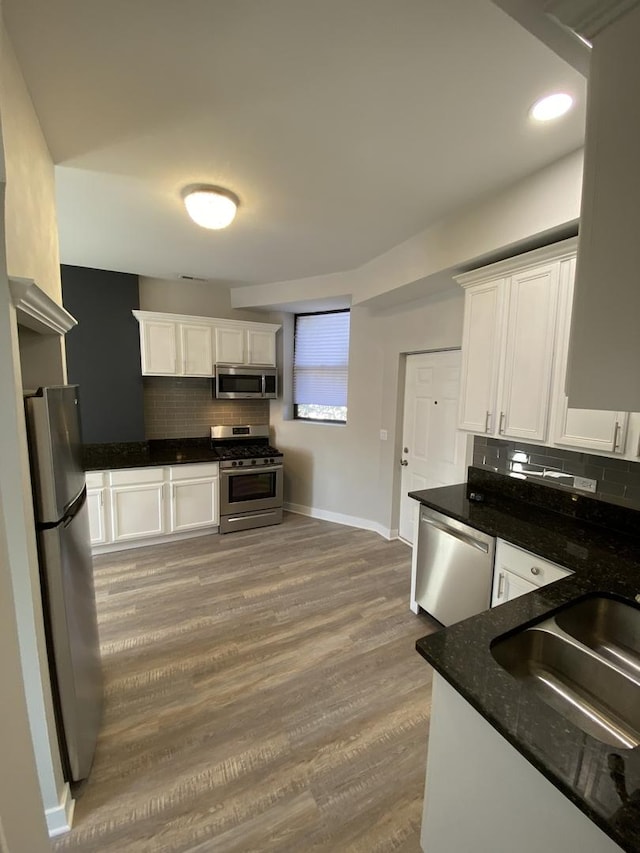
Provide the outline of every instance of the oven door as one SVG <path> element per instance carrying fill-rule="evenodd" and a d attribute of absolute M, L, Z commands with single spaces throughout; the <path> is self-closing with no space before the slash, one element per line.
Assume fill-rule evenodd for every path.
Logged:
<path fill-rule="evenodd" d="M 283 500 L 283 467 L 279 465 L 236 469 L 221 469 L 220 474 L 220 515 L 227 515 L 232 513 L 256 511 L 281 507 Z"/>

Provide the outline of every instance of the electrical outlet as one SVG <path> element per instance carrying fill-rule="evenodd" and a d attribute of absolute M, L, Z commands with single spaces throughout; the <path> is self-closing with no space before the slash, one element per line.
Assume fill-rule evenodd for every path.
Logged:
<path fill-rule="evenodd" d="M 388 439 L 388 431 L 384 429 L 380 429 L 380 440 L 385 441 Z"/>
<path fill-rule="evenodd" d="M 574 476 L 574 483 L 573 481 L 574 488 L 591 493 L 595 493 L 597 488 L 597 480 L 591 479 L 590 478 Z"/>

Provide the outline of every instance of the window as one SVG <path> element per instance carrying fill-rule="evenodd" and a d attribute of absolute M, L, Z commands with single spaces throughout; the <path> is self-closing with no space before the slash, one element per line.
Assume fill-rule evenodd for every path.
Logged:
<path fill-rule="evenodd" d="M 294 417 L 300 419 L 327 422 L 347 423 L 347 397 L 350 314 L 347 310 L 296 315 L 295 327 L 293 383 Z"/>

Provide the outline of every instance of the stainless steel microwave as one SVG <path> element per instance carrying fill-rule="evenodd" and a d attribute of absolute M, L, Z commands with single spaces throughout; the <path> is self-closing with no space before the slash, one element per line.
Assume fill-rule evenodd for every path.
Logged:
<path fill-rule="evenodd" d="M 219 399 L 271 399 L 277 397 L 277 369 L 246 365 L 216 365 L 216 373 L 213 383 L 214 396 Z"/>

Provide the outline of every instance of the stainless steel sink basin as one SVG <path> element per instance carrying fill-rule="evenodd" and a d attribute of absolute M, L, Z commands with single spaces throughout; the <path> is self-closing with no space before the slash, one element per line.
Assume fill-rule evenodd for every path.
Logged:
<path fill-rule="evenodd" d="M 640 745 L 640 654 L 638 650 L 638 625 L 640 621 L 640 611 L 623 603 L 604 598 L 593 598 L 578 602 L 539 624 L 497 641 L 492 645 L 491 652 L 495 660 L 516 679 L 527 684 L 545 702 L 586 733 L 603 742 L 618 748 L 633 748 Z"/>
<path fill-rule="evenodd" d="M 623 602 L 602 597 L 594 597 L 577 603 L 558 613 L 555 618 L 558 626 L 576 640 L 594 651 L 601 657 L 630 673 L 632 677 L 640 678 L 640 610 Z"/>

